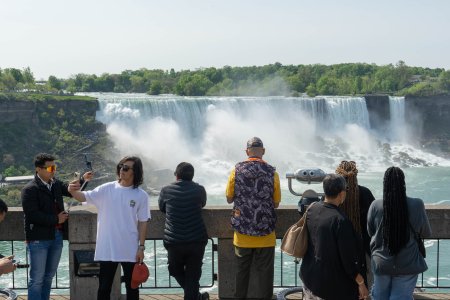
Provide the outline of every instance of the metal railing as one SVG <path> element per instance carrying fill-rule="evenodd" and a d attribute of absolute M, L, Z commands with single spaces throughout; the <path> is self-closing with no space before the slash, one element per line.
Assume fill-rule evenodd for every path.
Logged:
<path fill-rule="evenodd" d="M 146 254 L 145 260 L 150 270 L 150 276 L 147 282 L 143 283 L 141 289 L 165 289 L 180 288 L 176 280 L 169 275 L 167 268 L 167 253 L 164 247 L 161 239 L 152 239 L 146 241 L 146 249 L 151 249 L 151 252 Z M 217 246 L 214 239 L 210 238 L 206 246 L 202 269 L 202 276 L 200 282 L 200 286 L 203 288 L 208 287 L 212 287 L 218 275 L 215 273 L 216 267 L 216 256 Z M 148 247 L 150 242 L 153 247 Z"/>
<path fill-rule="evenodd" d="M 429 245 L 426 249 L 427 254 L 426 261 L 428 266 L 428 270 L 420 274 L 416 287 L 422 289 L 450 289 L 450 261 L 449 257 L 450 249 L 450 239 L 446 238 L 440 239 L 425 239 L 425 245 Z M 299 277 L 299 269 L 301 261 L 297 261 L 292 257 L 281 253 L 278 268 L 281 269 L 281 274 L 279 284 L 275 278 L 274 287 L 286 288 L 295 287 L 301 285 L 301 281 Z M 291 273 L 283 271 L 287 265 L 289 269 L 294 271 L 295 275 L 292 277 Z M 444 279 L 448 284 L 440 283 L 443 281 L 441 275 L 443 275 Z M 442 260 L 443 256 L 447 258 L 443 264 Z M 275 269 L 277 272 L 277 261 L 276 261 Z M 445 268 L 446 272 L 445 274 L 441 268 Z M 290 261 L 291 265 L 285 263 Z M 281 239 L 276 241 L 281 242 Z"/>
<path fill-rule="evenodd" d="M 145 253 L 146 256 L 144 260 L 149 268 L 150 272 L 150 278 L 142 285 L 141 289 L 162 289 L 181 288 L 178 284 L 169 274 L 167 270 L 167 253 L 163 245 L 162 239 L 146 240 L 146 248 L 151 250 Z M 217 270 L 216 261 L 216 256 L 217 246 L 213 239 L 209 239 L 205 251 L 205 257 L 203 261 L 201 284 L 201 288 L 212 287 L 217 277 L 215 270 Z M 29 277 L 29 268 L 17 269 L 12 273 L 3 275 L 0 279 L 0 287 L 6 287 L 4 282 L 8 282 L 7 287 L 16 290 L 26 290 Z M 4 249 L 5 253 L 14 255 L 17 262 L 29 264 L 26 247 L 23 241 L 0 241 L 0 248 Z M 59 273 L 65 275 L 69 273 L 68 260 L 68 243 L 64 240 L 63 255 L 66 253 L 66 257 L 62 257 L 59 267 Z M 64 283 L 69 281 L 68 277 L 62 284 L 57 272 L 52 284 L 52 290 L 66 290 L 71 289 L 69 285 Z M 8 280 L 9 276 L 13 282 Z M 6 251 L 7 247 L 11 251 Z M 11 246 L 6 246 L 8 244 Z"/>
<path fill-rule="evenodd" d="M 9 274 L 5 274 L 0 277 L 0 287 L 6 287 L 4 283 L 8 282 L 8 278 L 12 278 L 7 287 L 16 290 L 27 290 L 27 285 L 29 278 L 29 267 L 24 268 L 19 268 L 15 271 Z M 25 243 L 22 241 L 0 241 L 0 248 L 3 253 L 2 254 L 6 256 L 10 255 L 14 255 L 17 263 L 24 264 L 29 264 L 29 262 Z M 62 265 L 60 264 L 59 268 L 60 272 L 57 271 L 54 279 L 52 283 L 52 289 L 61 290 L 65 290 L 70 289 L 68 275 L 66 280 L 61 285 L 60 274 L 63 273 L 68 273 L 68 260 L 66 265 Z M 63 253 L 68 253 L 68 242 L 64 240 L 63 245 Z M 7 247 L 11 250 L 5 251 Z"/>
<path fill-rule="evenodd" d="M 429 269 L 420 275 L 417 288 L 426 289 L 450 289 L 450 258 L 443 261 L 442 257 L 447 257 L 450 252 L 450 239 L 428 239 L 424 241 L 427 246 L 427 257 L 426 259 Z M 150 276 L 147 282 L 142 285 L 141 289 L 167 289 L 180 288 L 177 282 L 168 274 L 167 267 L 167 253 L 164 247 L 161 239 L 151 239 L 146 241 L 146 248 L 151 250 L 146 253 L 145 260 L 150 270 Z M 294 258 L 284 254 L 278 249 L 282 239 L 278 239 L 275 256 L 275 276 L 274 287 L 279 288 L 284 288 L 295 287 L 301 285 L 301 281 L 298 274 L 300 264 Z M 217 277 L 216 271 L 217 269 L 217 245 L 215 239 L 210 238 L 205 250 L 204 263 L 202 269 L 202 276 L 200 284 L 202 288 L 209 287 L 213 287 Z M 28 268 L 18 269 L 14 272 L 0 277 L 0 287 L 8 287 L 14 290 L 26 290 L 28 279 Z M 26 253 L 26 247 L 23 241 L 0 241 L 0 248 L 6 253 L 6 248 L 10 248 L 10 253 L 15 255 L 15 259 L 23 263 L 29 263 Z M 52 290 L 65 290 L 70 289 L 68 275 L 69 265 L 68 258 L 61 261 L 59 269 L 53 281 Z M 69 254 L 68 243 L 64 240 L 63 253 Z M 445 274 L 442 268 L 445 268 Z M 66 278 L 62 280 L 61 277 Z"/>

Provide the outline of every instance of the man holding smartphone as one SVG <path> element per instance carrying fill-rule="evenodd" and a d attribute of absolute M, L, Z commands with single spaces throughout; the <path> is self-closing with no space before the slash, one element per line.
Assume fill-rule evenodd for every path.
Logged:
<path fill-rule="evenodd" d="M 103 184 L 90 191 L 80 191 L 81 186 L 79 181 L 72 181 L 69 186 L 69 191 L 76 200 L 94 205 L 98 210 L 96 246 L 94 260 L 100 262 L 99 286 L 97 300 L 109 300 L 112 286 L 117 268 L 120 262 L 123 271 L 127 297 L 128 300 L 139 300 L 139 289 L 131 284 L 134 265 L 143 262 L 144 256 L 147 222 L 150 217 L 149 204 L 149 195 L 139 187 L 143 182 L 143 166 L 140 158 L 135 156 L 126 156 L 120 160 L 116 167 L 116 173 L 118 180 Z"/>
<path fill-rule="evenodd" d="M 65 183 L 55 178 L 56 166 L 54 156 L 44 153 L 40 153 L 34 158 L 35 172 L 35 178 L 24 186 L 22 190 L 21 197 L 24 216 L 25 233 L 30 265 L 30 272 L 28 286 L 28 299 L 32 300 L 39 299 L 37 300 L 49 299 L 50 295 L 52 280 L 55 275 L 60 260 L 63 244 L 63 224 L 68 220 L 68 214 L 64 211 L 63 196 L 72 196 L 68 191 L 68 183 Z M 90 180 L 92 174 L 88 172 L 83 175 L 86 180 Z"/>

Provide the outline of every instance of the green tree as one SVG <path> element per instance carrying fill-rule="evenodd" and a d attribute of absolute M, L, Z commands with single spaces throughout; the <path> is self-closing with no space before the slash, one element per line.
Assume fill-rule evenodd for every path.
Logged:
<path fill-rule="evenodd" d="M 60 80 L 56 77 L 52 75 L 48 78 L 47 84 L 51 89 L 60 90 L 62 85 Z"/>
<path fill-rule="evenodd" d="M 162 89 L 162 86 L 160 81 L 154 80 L 151 84 L 148 93 L 151 95 L 159 95 L 161 93 Z"/>
<path fill-rule="evenodd" d="M 439 87 L 443 90 L 447 92 L 450 92 L 450 70 L 446 71 L 444 71 L 440 73 L 439 78 L 439 82 L 438 80 Z"/>

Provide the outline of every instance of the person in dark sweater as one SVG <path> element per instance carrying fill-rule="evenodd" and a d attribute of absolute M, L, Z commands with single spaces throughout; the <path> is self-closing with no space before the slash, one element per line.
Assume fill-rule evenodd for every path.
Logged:
<path fill-rule="evenodd" d="M 312 205 L 306 213 L 306 222 L 308 233 L 308 248 L 301 265 L 300 276 L 304 285 L 304 299 L 348 300 L 353 299 L 366 299 L 369 295 L 362 275 L 361 256 L 361 245 L 350 221 L 346 215 L 338 208 L 346 199 L 346 181 L 341 175 L 329 174 L 323 179 L 323 187 L 325 195 L 325 200 Z"/>
<path fill-rule="evenodd" d="M 174 277 L 179 284 L 184 290 L 184 300 L 209 299 L 208 293 L 199 293 L 199 283 L 202 271 L 202 262 L 208 237 L 205 225 L 202 216 L 202 208 L 206 205 L 207 197 L 204 187 L 192 181 L 194 174 L 194 167 L 189 163 L 183 162 L 178 165 L 174 174 L 176 177 L 176 182 L 163 187 L 159 196 L 159 208 L 166 216 L 163 242 L 168 254 L 168 268 L 170 275 Z"/>

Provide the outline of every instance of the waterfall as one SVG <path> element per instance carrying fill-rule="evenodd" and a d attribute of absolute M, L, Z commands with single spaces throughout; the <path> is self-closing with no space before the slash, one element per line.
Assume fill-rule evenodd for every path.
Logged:
<path fill-rule="evenodd" d="M 245 143 L 250 137 L 257 136 L 263 140 L 266 150 L 265 159 L 276 167 L 282 178 L 284 173 L 303 167 L 319 167 L 328 172 L 333 172 L 341 160 L 353 160 L 357 162 L 360 172 L 381 171 L 392 165 L 407 166 L 450 165 L 448 161 L 416 148 L 406 143 L 406 131 L 407 125 L 404 118 L 404 98 L 391 97 L 391 129 L 381 133 L 371 129 L 365 99 L 361 97 L 218 97 L 186 97 L 170 95 L 152 96 L 141 94 L 104 94 L 92 93 L 88 95 L 98 98 L 100 106 L 96 119 L 107 125 L 107 131 L 115 145 L 116 150 L 122 155 L 136 154 L 142 157 L 151 174 L 147 176 L 151 181 L 168 175 L 172 180 L 174 167 L 181 161 L 191 162 L 196 169 L 196 179 L 207 187 L 209 193 L 222 195 L 228 173 L 235 163 L 245 159 Z M 158 183 L 152 182 L 152 186 L 158 186 Z"/>
<path fill-rule="evenodd" d="M 395 141 L 404 142 L 408 140 L 407 131 L 407 125 L 405 121 L 405 101 L 404 97 L 393 97 L 389 96 L 390 120 L 390 136 L 391 140 Z"/>
<path fill-rule="evenodd" d="M 201 138 L 207 126 L 208 114 L 213 110 L 219 110 L 228 112 L 243 119 L 255 118 L 255 111 L 270 114 L 270 119 L 277 118 L 293 113 L 299 115 L 303 115 L 320 130 L 335 130 L 344 127 L 348 124 L 355 124 L 364 128 L 369 129 L 368 114 L 364 98 L 344 97 L 311 98 L 259 97 L 187 97 L 171 96 L 159 97 L 136 94 L 127 95 L 126 100 L 116 95 L 107 94 L 100 97 L 100 109 L 97 118 L 105 124 L 110 124 L 116 121 L 125 122 L 131 126 L 139 126 L 143 120 L 162 119 L 174 121 L 182 129 L 183 133 L 192 138 Z M 294 125 L 296 120 L 292 120 Z"/>

